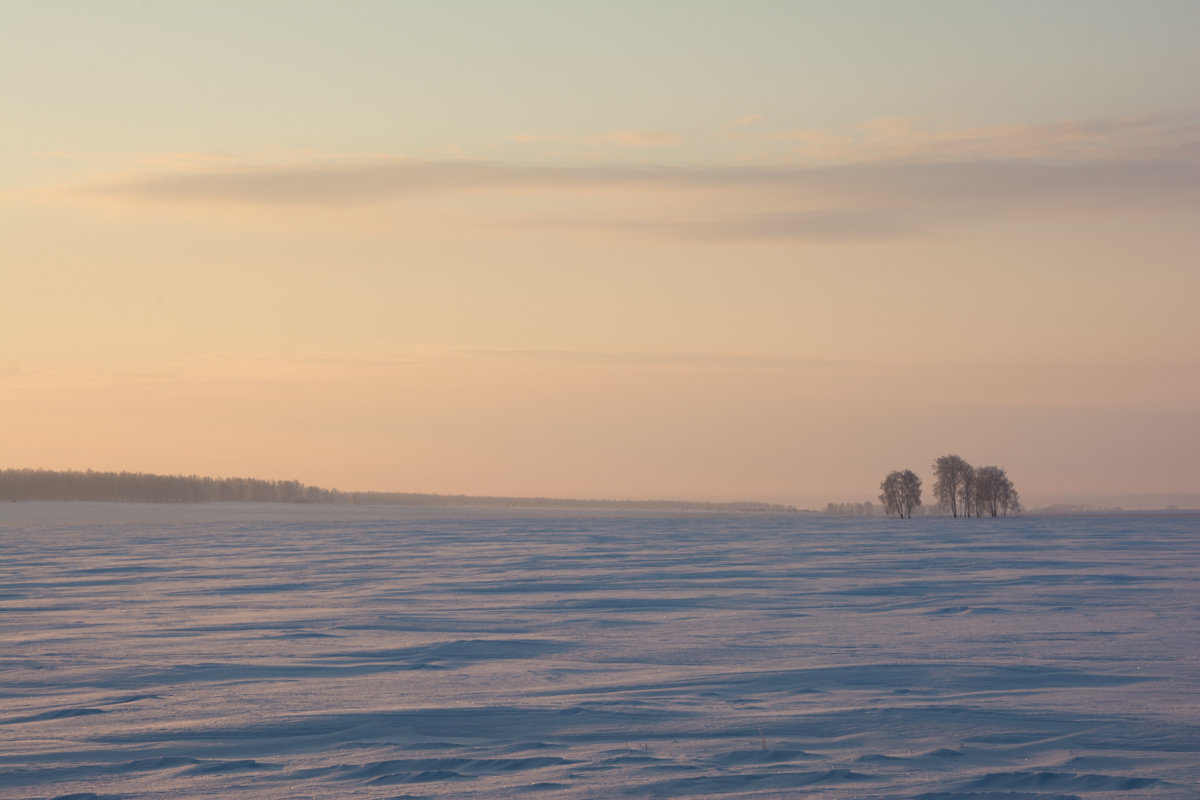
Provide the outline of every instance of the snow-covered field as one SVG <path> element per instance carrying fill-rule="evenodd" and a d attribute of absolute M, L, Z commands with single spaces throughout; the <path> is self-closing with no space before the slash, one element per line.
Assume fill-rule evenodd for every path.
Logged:
<path fill-rule="evenodd" d="M 0 508 L 0 797 L 273 798 L 510 797 L 568 798 L 657 797 L 969 798 L 973 800 L 1136 797 L 1200 798 L 1200 518 L 1195 515 L 902 521 L 781 516 L 563 516 L 414 511 L 383 507 L 155 506 L 15 503 Z"/>

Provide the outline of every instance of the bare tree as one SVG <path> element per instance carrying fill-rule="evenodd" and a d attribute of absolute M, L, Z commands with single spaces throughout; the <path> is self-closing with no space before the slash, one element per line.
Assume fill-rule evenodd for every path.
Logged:
<path fill-rule="evenodd" d="M 959 503 L 963 496 L 963 486 L 972 480 L 967 473 L 973 473 L 972 467 L 959 456 L 954 454 L 940 457 L 935 460 L 933 467 L 936 480 L 933 490 L 940 506 L 949 510 L 957 518 L 961 509 L 964 515 L 969 515 L 969 504 Z"/>
<path fill-rule="evenodd" d="M 1014 513 L 1019 513 L 1022 509 L 1018 493 L 1010 479 L 1005 474 L 999 497 L 999 507 L 1002 515 L 1006 517 L 1010 511 Z"/>
<path fill-rule="evenodd" d="M 967 464 L 961 473 L 961 482 L 959 488 L 959 507 L 964 517 L 981 516 L 976 496 L 977 472 L 973 466 Z"/>
<path fill-rule="evenodd" d="M 979 515 L 986 511 L 991 517 L 996 517 L 999 512 L 1000 491 L 1006 476 L 1001 468 L 994 466 L 985 466 L 977 469 L 974 490 L 976 506 L 979 511 Z"/>
<path fill-rule="evenodd" d="M 913 509 L 921 504 L 921 480 L 912 470 L 892 471 L 880 484 L 881 492 L 880 499 L 884 506 L 885 515 L 894 513 L 903 518 L 911 518 Z"/>

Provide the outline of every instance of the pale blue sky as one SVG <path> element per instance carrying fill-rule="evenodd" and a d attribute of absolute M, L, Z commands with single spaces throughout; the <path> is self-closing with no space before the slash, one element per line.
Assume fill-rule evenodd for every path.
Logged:
<path fill-rule="evenodd" d="M 688 136 L 747 115 L 764 115 L 771 129 L 835 128 L 885 116 L 954 115 L 962 124 L 1027 123 L 1142 115 L 1192 117 L 1198 109 L 1195 75 L 1200 74 L 1200 3 L 1192 2 L 689 2 L 53 2 L 6 2 L 0 40 L 4 149 L 89 151 L 311 149 L 413 153 L 453 143 L 481 156 L 516 133 L 582 135 L 613 129 L 664 129 Z"/>

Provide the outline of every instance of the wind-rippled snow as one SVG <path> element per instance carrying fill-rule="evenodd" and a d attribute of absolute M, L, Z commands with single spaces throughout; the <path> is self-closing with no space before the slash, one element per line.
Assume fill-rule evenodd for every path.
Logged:
<path fill-rule="evenodd" d="M 606 516 L 414 511 L 387 507 L 151 506 L 16 503 L 0 511 L 0 798 L 421 798 L 784 797 L 1003 800 L 1200 797 L 1200 516 L 1187 515 L 908 521 L 797 516 Z"/>

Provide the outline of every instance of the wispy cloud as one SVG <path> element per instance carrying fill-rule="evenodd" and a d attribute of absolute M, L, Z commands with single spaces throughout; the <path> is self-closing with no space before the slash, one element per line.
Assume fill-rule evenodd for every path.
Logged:
<path fill-rule="evenodd" d="M 426 160 L 386 157 L 362 160 L 308 158 L 261 166 L 187 158 L 172 168 L 144 169 L 91 183 L 80 191 L 93 199 L 166 207 L 247 207 L 265 209 L 383 209 L 399 205 L 409 212 L 437 210 L 470 226 L 572 230 L 671 240 L 867 241 L 906 236 L 962 220 L 1050 206 L 1061 210 L 1138 209 L 1200 203 L 1200 133 L 1188 127 L 1167 130 L 1139 120 L 1063 123 L 1054 126 L 928 130 L 903 119 L 868 125 L 858 145 L 827 134 L 793 133 L 802 146 L 826 150 L 826 157 L 778 165 L 697 166 L 612 163 L 539 164 L 476 160 Z M 875 154 L 869 158 L 834 157 L 854 152 Z M 469 215 L 455 205 L 470 204 Z"/>
<path fill-rule="evenodd" d="M 1195 157 L 1200 149 L 1200 129 L 1195 126 L 1176 126 L 1154 117 L 1129 117 L 1094 120 L 1066 120 L 1040 125 L 1009 124 L 959 127 L 949 118 L 934 116 L 905 116 L 875 119 L 845 130 L 802 129 L 754 135 L 793 145 L 791 153 L 810 162 L 839 163 L 890 160 L 949 162 L 969 160 L 1097 160 L 1130 159 L 1188 153 Z"/>
<path fill-rule="evenodd" d="M 215 384 L 305 384 L 337 382 L 407 382 L 420 375 L 443 374 L 446 369 L 471 371 L 493 367 L 505 370 L 610 370 L 639 373 L 644 370 L 767 370 L 772 372 L 835 368 L 850 365 L 849 361 L 733 352 L 677 351 L 616 351 L 565 349 L 532 349 L 420 345 L 350 351 L 323 349 L 262 351 L 250 350 L 229 350 L 201 353 L 160 361 L 134 373 L 123 367 L 52 368 L 0 370 L 0 380 L 8 386 L 54 386 L 83 391 L 98 386 L 183 386 Z"/>
<path fill-rule="evenodd" d="M 750 114 L 734 119 L 727 122 L 722 125 L 723 128 L 741 128 L 756 124 L 766 119 L 765 115 L 759 114 Z"/>
<path fill-rule="evenodd" d="M 329 206 L 367 204 L 441 192 L 531 189 L 581 191 L 618 187 L 684 192 L 751 190 L 782 192 L 793 197 L 910 199 L 942 197 L 952 199 L 1018 194 L 1039 195 L 1122 190 L 1191 196 L 1196 190 L 1194 174 L 1197 164 L 1185 159 L 1157 158 L 1150 159 L 1052 163 L 1002 159 L 921 164 L 892 161 L 821 167 L 678 167 L 613 165 L 585 166 L 541 166 L 479 161 L 399 161 L 160 173 L 109 180 L 86 187 L 85 192 L 159 202 L 213 201 L 234 203 Z"/>
<path fill-rule="evenodd" d="M 731 353 L 690 351 L 686 352 L 608 351 L 557 349 L 553 350 L 474 348 L 462 348 L 456 353 L 480 359 L 524 362 L 546 365 L 609 365 L 629 367 L 771 368 L 823 367 L 841 365 L 848 362 L 832 359 L 816 359 Z"/>
<path fill-rule="evenodd" d="M 824 242 L 873 241 L 903 238 L 917 234 L 927 227 L 922 215 L 908 211 L 857 209 L 774 211 L 739 211 L 706 216 L 702 213 L 682 218 L 665 215 L 613 218 L 589 221 L 585 219 L 524 220 L 514 223 L 529 227 L 588 230 L 599 234 L 618 235 L 625 238 L 701 242 L 793 241 Z"/>
<path fill-rule="evenodd" d="M 512 141 L 523 144 L 544 143 L 556 143 L 589 145 L 606 144 L 630 147 L 657 147 L 675 145 L 682 142 L 682 137 L 677 133 L 659 130 L 625 130 L 592 135 L 574 136 L 547 134 L 520 134 L 512 136 Z"/>

